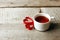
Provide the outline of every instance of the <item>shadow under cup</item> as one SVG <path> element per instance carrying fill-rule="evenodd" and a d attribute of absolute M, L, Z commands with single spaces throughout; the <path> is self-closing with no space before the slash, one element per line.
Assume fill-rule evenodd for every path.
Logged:
<path fill-rule="evenodd" d="M 34 17 L 34 26 L 36 30 L 42 31 L 46 31 L 49 27 L 51 19 L 51 18 L 48 14 L 44 13 L 39 13 L 38 15 L 37 13 Z"/>

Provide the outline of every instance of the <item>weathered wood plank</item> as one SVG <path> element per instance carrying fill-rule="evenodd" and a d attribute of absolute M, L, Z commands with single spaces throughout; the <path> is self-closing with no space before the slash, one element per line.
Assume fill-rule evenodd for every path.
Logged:
<path fill-rule="evenodd" d="M 60 0 L 0 0 L 0 7 L 21 7 L 19 6 L 23 7 L 27 7 L 32 6 L 30 7 L 34 6 L 32 7 L 36 6 L 43 7 L 48 6 L 48 7 L 52 6 L 52 7 L 56 6 L 60 6 Z"/>

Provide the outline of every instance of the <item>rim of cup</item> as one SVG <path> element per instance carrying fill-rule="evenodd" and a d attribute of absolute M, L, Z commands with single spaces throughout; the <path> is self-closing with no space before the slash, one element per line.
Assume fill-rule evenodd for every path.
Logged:
<path fill-rule="evenodd" d="M 33 20 L 40 24 L 46 24 L 49 23 L 51 21 L 51 18 L 50 15 L 46 13 L 37 13 L 37 14 L 35 14 L 35 16 L 33 17 L 34 19 Z M 44 16 L 47 17 L 49 20 L 48 22 L 45 22 L 45 23 L 40 23 L 36 21 L 35 18 L 39 16 Z M 48 15 L 46 16 L 46 15 Z M 48 17 L 47 16 L 48 16 Z M 49 17 L 49 18 L 48 17 Z"/>

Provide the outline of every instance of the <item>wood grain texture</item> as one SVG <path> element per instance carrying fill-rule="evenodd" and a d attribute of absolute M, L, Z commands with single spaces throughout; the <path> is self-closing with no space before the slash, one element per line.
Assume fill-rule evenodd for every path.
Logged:
<path fill-rule="evenodd" d="M 0 23 L 4 23 L 2 24 L 9 23 L 21 23 L 26 16 L 30 16 L 31 17 L 36 14 L 39 13 L 40 9 L 41 8 L 0 8 Z"/>
<path fill-rule="evenodd" d="M 56 28 L 49 30 L 45 32 L 40 32 L 36 30 L 35 29 L 30 31 L 26 29 L 23 23 L 21 24 L 4 24 L 0 25 L 0 40 L 60 40 L 60 27 L 58 26 L 56 26 Z M 54 25 L 54 27 L 55 27 L 55 26 Z"/>
<path fill-rule="evenodd" d="M 53 19 L 54 22 L 52 22 L 48 31 L 45 32 L 41 32 L 34 29 L 30 31 L 30 30 L 27 30 L 24 25 L 23 23 L 19 23 L 18 24 L 16 23 L 16 24 L 9 24 L 10 23 L 0 24 L 0 40 L 60 40 L 60 8 L 44 8 L 44 9 L 42 9 L 42 12 L 47 13 L 51 16 L 54 16 L 55 17 L 55 19 Z M 24 9 L 24 8 L 3 8 L 3 9 L 0 9 L 0 13 L 2 13 L 6 15 L 6 12 L 7 12 L 7 15 L 8 13 L 10 14 L 11 13 L 12 14 L 11 12 L 13 10 L 14 12 L 13 13 L 14 15 L 16 15 L 16 13 L 19 13 L 20 12 L 20 16 L 21 18 L 25 17 L 26 15 L 28 15 L 32 17 L 35 13 L 38 12 L 39 8 L 36 8 L 34 9 L 34 8 L 29 8 L 29 9 L 26 9 L 26 8 Z M 8 11 L 7 9 L 9 9 Z M 19 19 L 22 20 L 22 19 Z M 20 10 L 20 9 L 22 9 Z M 34 10 L 32 11 L 32 10 Z M 3 12 L 3 11 L 5 11 Z M 23 14 L 25 14 L 23 15 Z M 1 17 L 1 15 L 0 16 Z M 8 17 L 10 17 L 8 16 Z M 23 9 L 23 10 L 22 10 Z M 2 12 L 1 11 L 2 11 Z M 15 14 L 14 13 L 15 13 Z M 18 15 L 18 14 L 17 14 Z M 21 16 L 22 16 L 22 17 Z"/>
<path fill-rule="evenodd" d="M 41 8 L 41 11 L 45 13 L 47 13 L 52 17 L 54 17 L 54 19 L 51 19 L 56 23 L 60 23 L 60 8 Z"/>
<path fill-rule="evenodd" d="M 36 6 L 42 7 L 46 7 L 47 6 L 48 7 L 53 6 L 51 7 L 57 6 L 55 7 L 60 6 L 60 0 L 0 0 L 0 7 L 38 7 Z"/>

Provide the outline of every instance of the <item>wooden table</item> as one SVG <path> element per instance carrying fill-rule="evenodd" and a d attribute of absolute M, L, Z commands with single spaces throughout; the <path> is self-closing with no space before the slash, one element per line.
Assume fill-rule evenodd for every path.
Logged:
<path fill-rule="evenodd" d="M 36 30 L 35 29 L 30 31 L 31 30 L 27 30 L 23 24 L 24 23 L 16 24 L 0 24 L 0 40 L 60 40 L 60 13 L 54 13 L 56 14 L 52 13 L 54 14 L 48 13 L 52 16 L 55 16 L 55 18 L 56 19 L 52 20 L 49 30 L 45 32 L 40 32 Z"/>

